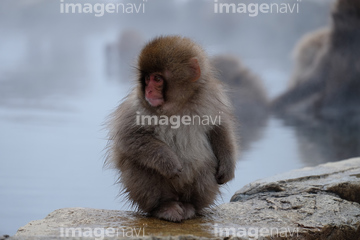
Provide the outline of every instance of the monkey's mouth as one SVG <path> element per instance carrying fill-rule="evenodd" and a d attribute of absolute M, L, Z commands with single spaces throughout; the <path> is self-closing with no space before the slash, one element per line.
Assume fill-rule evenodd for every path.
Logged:
<path fill-rule="evenodd" d="M 162 98 L 146 98 L 147 102 L 153 107 L 157 107 L 163 105 L 164 103 L 164 99 Z"/>

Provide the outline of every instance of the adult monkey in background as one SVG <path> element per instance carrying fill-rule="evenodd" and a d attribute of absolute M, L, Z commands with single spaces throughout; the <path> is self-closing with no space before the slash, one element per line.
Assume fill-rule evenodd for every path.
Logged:
<path fill-rule="evenodd" d="M 321 58 L 322 52 L 326 50 L 331 32 L 329 28 L 323 28 L 311 32 L 304 35 L 298 42 L 295 47 L 293 51 L 293 57 L 295 64 L 295 68 L 292 75 L 290 82 L 289 89 L 294 88 L 300 84 L 304 81 L 308 80 L 307 76 L 313 69 Z"/>
<path fill-rule="evenodd" d="M 219 192 L 219 184 L 224 184 L 234 177 L 237 148 L 232 108 L 221 83 L 214 77 L 213 70 L 202 48 L 189 39 L 178 36 L 166 36 L 154 39 L 144 47 L 138 59 L 138 80 L 136 88 L 131 92 L 113 114 L 109 124 L 110 134 L 108 163 L 116 167 L 120 172 L 119 181 L 123 187 L 123 192 L 132 203 L 140 210 L 156 217 L 170 221 L 177 222 L 193 217 L 203 209 L 213 204 Z M 177 129 L 170 125 L 151 124 L 147 125 L 138 125 L 136 119 L 140 116 L 150 116 L 160 118 L 176 116 L 183 118 L 191 119 L 195 116 L 220 117 L 212 124 L 201 124 L 202 122 L 194 121 L 190 124 L 181 124 Z"/>
<path fill-rule="evenodd" d="M 262 80 L 258 77 L 248 68 L 243 63 L 237 56 L 227 54 L 225 55 L 218 55 L 211 58 L 210 60 L 213 66 L 218 72 L 218 79 L 229 86 L 229 90 L 228 94 L 234 106 L 234 114 L 240 125 L 238 128 L 241 136 L 241 148 L 244 152 L 251 147 L 251 144 L 261 138 L 267 122 L 269 113 L 268 108 L 268 97 L 264 86 Z"/>
<path fill-rule="evenodd" d="M 313 67 L 305 74 L 300 75 L 295 81 L 298 84 L 276 99 L 273 103 L 273 109 L 278 112 L 293 112 L 297 109 L 304 110 L 313 114 L 321 118 L 330 119 L 334 119 L 341 118 L 346 115 L 356 115 L 360 116 L 360 46 L 360 1 L 356 0 L 337 0 L 332 15 L 333 23 L 328 33 L 323 36 L 323 42 Z"/>

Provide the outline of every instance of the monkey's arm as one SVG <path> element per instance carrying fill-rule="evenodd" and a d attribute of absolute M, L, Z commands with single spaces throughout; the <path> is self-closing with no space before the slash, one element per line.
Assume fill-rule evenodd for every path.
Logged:
<path fill-rule="evenodd" d="M 272 109 L 276 112 L 280 112 L 284 110 L 288 106 L 290 106 L 310 97 L 311 95 L 319 93 L 325 88 L 325 82 L 328 78 L 329 73 L 329 69 L 331 65 L 328 55 L 324 55 L 319 61 L 318 65 L 314 69 L 314 70 L 305 76 L 302 76 L 302 79 L 299 80 L 300 84 L 292 89 L 283 94 L 277 98 L 272 102 Z"/>
<path fill-rule="evenodd" d="M 210 142 L 212 146 L 213 151 L 218 161 L 218 167 L 216 175 L 216 179 L 219 184 L 223 184 L 229 181 L 234 178 L 234 174 L 236 159 L 236 141 L 234 135 L 234 133 L 229 131 L 229 129 L 234 129 L 227 127 L 227 125 L 222 123 L 222 125 L 217 125 L 210 131 L 209 136 Z"/>
<path fill-rule="evenodd" d="M 129 128 L 123 136 L 121 142 L 122 148 L 125 153 L 126 158 L 137 163 L 138 165 L 155 170 L 165 177 L 169 178 L 173 178 L 179 175 L 182 170 L 182 166 L 176 154 L 163 142 L 155 138 L 152 132 L 146 129 L 139 129 L 135 131 L 131 131 Z"/>
<path fill-rule="evenodd" d="M 303 83 L 291 90 L 285 93 L 273 101 L 272 106 L 273 110 L 278 111 L 282 111 L 284 107 L 294 104 L 304 99 L 306 99 L 311 95 L 317 93 L 321 90 L 323 86 L 323 82 L 318 80 L 319 79 L 315 79 L 315 81 L 307 81 Z"/>

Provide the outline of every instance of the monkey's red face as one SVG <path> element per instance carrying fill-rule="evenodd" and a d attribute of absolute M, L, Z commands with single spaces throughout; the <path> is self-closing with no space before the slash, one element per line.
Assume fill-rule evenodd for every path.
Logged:
<path fill-rule="evenodd" d="M 202 59 L 202 56 L 196 56 L 197 52 L 200 48 L 196 47 L 192 42 L 180 38 L 159 38 L 146 45 L 141 52 L 138 59 L 138 66 L 139 74 L 138 83 L 139 97 L 143 102 L 144 106 L 152 108 L 156 112 L 160 112 L 164 114 L 175 114 L 183 105 L 187 103 L 192 96 L 197 92 L 197 88 L 202 85 L 196 81 L 201 78 L 201 71 L 198 59 Z"/>
<path fill-rule="evenodd" d="M 164 104 L 164 98 L 163 94 L 164 82 L 165 81 L 163 76 L 159 73 L 152 73 L 145 78 L 145 98 L 151 106 L 156 107 L 160 106 Z"/>

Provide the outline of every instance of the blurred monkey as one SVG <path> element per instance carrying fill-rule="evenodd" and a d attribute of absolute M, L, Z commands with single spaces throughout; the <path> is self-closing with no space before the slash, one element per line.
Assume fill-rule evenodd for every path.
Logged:
<path fill-rule="evenodd" d="M 273 102 L 273 109 L 279 113 L 298 113 L 304 112 L 320 118 L 333 119 L 341 118 L 346 114 L 352 114 L 360 115 L 360 26 L 360 1 L 356 0 L 338 0 L 335 5 L 332 15 L 333 22 L 331 28 L 328 33 L 324 32 L 322 36 L 323 40 L 321 51 L 317 50 L 319 55 L 315 57 L 314 66 L 309 69 L 304 69 L 304 73 L 298 74 L 294 81 L 296 84 Z M 308 46 L 302 47 L 302 49 L 306 49 L 312 42 L 311 41 L 302 43 Z M 300 66 L 303 63 L 296 63 Z"/>
<path fill-rule="evenodd" d="M 289 89 L 294 88 L 303 81 L 307 81 L 306 75 L 311 73 L 312 69 L 316 66 L 316 62 L 321 58 L 321 53 L 327 47 L 330 36 L 330 28 L 324 28 L 306 34 L 302 37 L 295 47 L 293 54 L 293 58 L 295 63 L 295 67 L 293 75 L 290 84 Z"/>
<path fill-rule="evenodd" d="M 235 115 L 239 123 L 240 123 L 239 130 L 241 137 L 241 150 L 247 150 L 252 142 L 258 140 L 261 136 L 262 130 L 264 129 L 268 116 L 268 100 L 266 91 L 261 80 L 248 69 L 242 63 L 237 57 L 230 55 L 220 55 L 212 57 L 211 61 L 221 81 L 228 85 L 230 98 L 235 108 Z"/>

